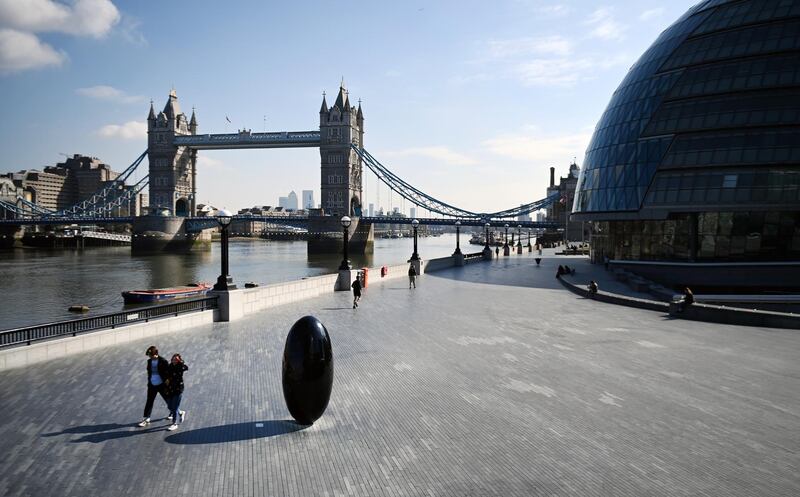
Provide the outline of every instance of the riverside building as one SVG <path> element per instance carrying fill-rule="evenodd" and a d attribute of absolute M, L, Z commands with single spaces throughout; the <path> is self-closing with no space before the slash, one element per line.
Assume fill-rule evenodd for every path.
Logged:
<path fill-rule="evenodd" d="M 800 260 L 800 3 L 771 0 L 706 0 L 696 5 L 662 33 L 634 65 L 616 91 L 596 127 L 577 182 L 572 220 L 593 221 L 592 244 L 594 260 L 653 261 L 697 263 L 763 263 Z"/>

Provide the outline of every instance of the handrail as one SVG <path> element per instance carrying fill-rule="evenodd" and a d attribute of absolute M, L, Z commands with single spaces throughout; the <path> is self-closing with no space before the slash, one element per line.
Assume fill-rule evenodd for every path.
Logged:
<path fill-rule="evenodd" d="M 29 345 L 33 342 L 68 336 L 75 336 L 82 333 L 132 324 L 142 322 L 147 322 L 152 319 L 187 313 L 216 309 L 218 305 L 218 297 L 213 296 L 145 307 L 128 311 L 112 313 L 90 317 L 36 325 L 5 330 L 0 330 L 0 349 L 24 344 Z"/>
<path fill-rule="evenodd" d="M 483 257 L 483 251 L 479 252 L 469 253 L 464 254 L 464 258 L 466 262 L 467 261 L 475 259 L 482 259 Z"/>

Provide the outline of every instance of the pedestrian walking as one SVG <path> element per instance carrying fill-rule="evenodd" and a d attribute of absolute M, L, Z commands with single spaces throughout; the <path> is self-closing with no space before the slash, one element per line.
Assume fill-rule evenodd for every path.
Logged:
<path fill-rule="evenodd" d="M 172 431 L 176 430 L 179 424 L 185 420 L 186 415 L 186 411 L 180 410 L 180 406 L 184 389 L 183 373 L 189 369 L 180 354 L 176 353 L 172 357 L 168 367 L 168 376 L 164 383 L 165 386 L 164 391 L 168 407 L 170 410 L 170 417 L 173 423 L 166 429 Z"/>
<path fill-rule="evenodd" d="M 496 257 L 499 257 L 499 247 L 496 247 L 495 250 Z"/>
<path fill-rule="evenodd" d="M 409 289 L 411 289 L 413 284 L 413 288 L 416 288 L 416 279 L 417 273 L 413 263 L 411 263 L 408 271 L 409 281 Z"/>
<path fill-rule="evenodd" d="M 149 423 L 154 401 L 157 395 L 161 395 L 165 402 L 167 401 L 164 391 L 164 381 L 169 377 L 169 364 L 165 358 L 159 356 L 157 347 L 151 345 L 146 351 L 148 358 L 146 365 L 147 375 L 148 375 L 147 398 L 142 419 L 138 424 L 139 427 L 146 427 Z"/>
<path fill-rule="evenodd" d="M 354 300 L 353 301 L 353 309 L 357 309 L 361 296 L 361 292 L 362 286 L 359 278 L 356 278 L 354 282 L 352 283 L 351 288 L 352 286 Z"/>

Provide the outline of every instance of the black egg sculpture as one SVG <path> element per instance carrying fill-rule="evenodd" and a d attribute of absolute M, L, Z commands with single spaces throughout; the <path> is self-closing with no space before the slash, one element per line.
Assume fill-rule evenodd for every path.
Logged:
<path fill-rule="evenodd" d="M 308 425 L 313 424 L 324 412 L 329 402 L 333 380 L 333 358 L 330 338 L 324 325 L 314 316 L 305 316 L 297 321 L 290 330 L 287 337 L 283 356 L 282 375 L 283 392 L 289 412 L 298 423 Z"/>

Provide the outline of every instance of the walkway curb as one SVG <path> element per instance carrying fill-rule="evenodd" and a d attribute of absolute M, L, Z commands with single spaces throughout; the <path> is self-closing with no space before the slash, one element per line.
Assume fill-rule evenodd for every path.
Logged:
<path fill-rule="evenodd" d="M 593 296 L 589 295 L 588 289 L 580 287 L 568 281 L 563 276 L 558 279 L 563 286 L 569 290 L 588 299 L 614 304 L 643 309 L 666 313 L 670 312 L 668 303 L 622 296 L 617 294 L 599 291 Z"/>
<path fill-rule="evenodd" d="M 671 318 L 744 326 L 749 326 L 790 329 L 800 329 L 800 315 L 752 309 L 745 309 L 696 303 L 686 307 L 678 313 L 677 306 L 669 303 L 640 299 L 599 291 L 594 296 L 590 296 L 588 290 L 572 283 L 561 277 L 559 280 L 564 287 L 571 291 L 588 299 L 614 304 L 667 313 Z"/>

